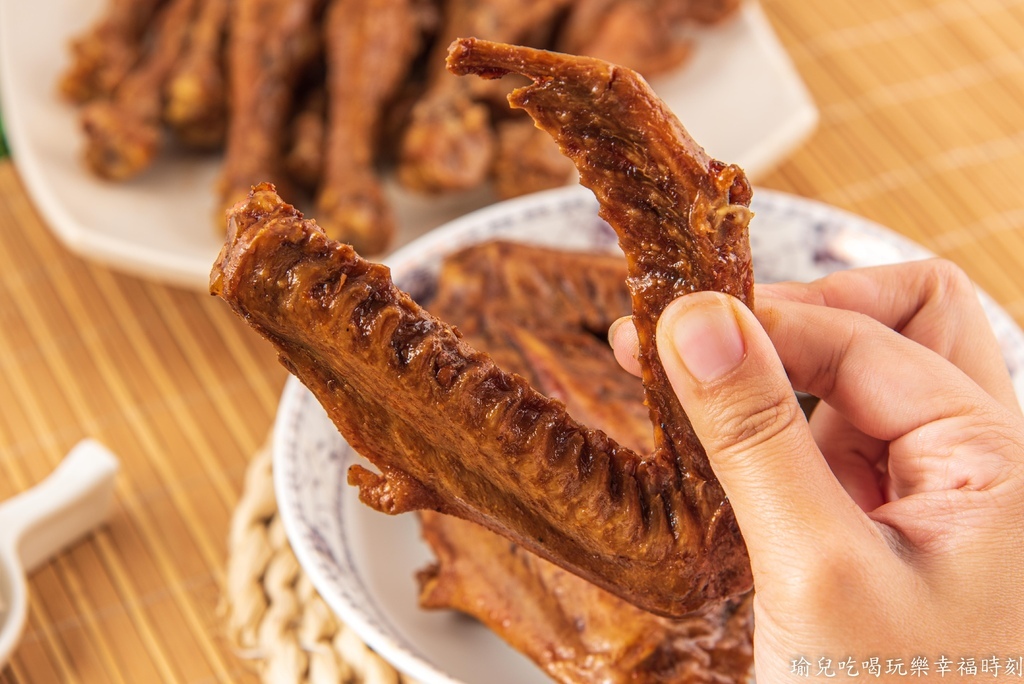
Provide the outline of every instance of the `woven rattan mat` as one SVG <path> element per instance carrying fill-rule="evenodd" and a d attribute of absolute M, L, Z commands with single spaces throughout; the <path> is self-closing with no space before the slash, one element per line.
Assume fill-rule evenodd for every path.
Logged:
<path fill-rule="evenodd" d="M 269 443 L 261 448 L 250 463 L 246 474 L 243 493 L 231 521 L 225 593 L 228 636 L 243 657 L 255 665 L 263 682 L 271 684 L 415 684 L 411 679 L 405 678 L 363 643 L 356 633 L 339 620 L 319 596 L 291 550 L 278 514 L 272 479 Z"/>
<path fill-rule="evenodd" d="M 232 684 L 265 681 L 344 681 L 343 669 L 368 680 L 380 661 L 350 652 L 358 643 L 315 598 L 284 545 L 265 466 L 244 483 L 246 468 L 272 423 L 286 374 L 269 347 L 214 298 L 130 277 L 75 256 L 55 239 L 33 206 L 10 161 L 0 161 L 0 500 L 43 480 L 73 444 L 87 435 L 106 443 L 123 460 L 113 513 L 106 528 L 32 574 L 28 622 L 19 647 L 0 674 L 0 684 L 66 682 L 72 684 Z M 1024 323 L 1024 151 L 1024 0 L 860 0 L 856 2 L 759 1 L 822 113 L 817 133 L 757 184 L 828 202 L 886 225 L 960 265 L 1019 322 Z M 217 610 L 228 582 L 223 560 L 230 555 L 234 602 L 229 623 L 235 647 L 225 637 L 225 616 Z"/>

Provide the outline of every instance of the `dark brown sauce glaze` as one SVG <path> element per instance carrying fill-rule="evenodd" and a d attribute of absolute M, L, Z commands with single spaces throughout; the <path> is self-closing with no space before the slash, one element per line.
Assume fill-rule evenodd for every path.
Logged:
<path fill-rule="evenodd" d="M 601 214 L 616 231 L 627 260 L 634 323 L 638 331 L 643 379 L 655 434 L 655 453 L 641 465 L 649 472 L 649 499 L 661 501 L 661 509 L 643 512 L 679 540 L 703 527 L 702 549 L 727 562 L 718 570 L 726 574 L 728 566 L 744 574 L 745 552 L 732 512 L 685 414 L 672 391 L 658 357 L 654 337 L 658 316 L 673 299 L 690 292 L 710 289 L 732 294 L 752 306 L 753 276 L 747 231 L 751 188 L 741 169 L 709 158 L 637 73 L 599 60 L 471 39 L 461 39 L 450 46 L 448 68 L 456 74 L 477 74 L 487 78 L 509 73 L 523 74 L 535 82 L 510 94 L 511 106 L 523 109 L 555 140 L 580 171 L 581 183 L 593 191 L 601 204 Z"/>
<path fill-rule="evenodd" d="M 473 615 L 561 684 L 734 684 L 748 679 L 752 662 L 751 594 L 716 603 L 678 620 L 650 614 L 555 566 L 479 526 L 457 518 L 425 512 L 420 515 L 424 538 L 435 551 L 436 563 L 418 573 L 421 606 L 433 609 L 450 608 Z M 620 256 L 564 251 L 530 245 L 496 241 L 473 245 L 445 258 L 430 309 L 440 318 L 465 330 L 468 343 L 500 360 L 502 367 L 530 379 L 531 385 L 545 395 L 563 401 L 570 415 L 584 424 L 601 429 L 640 454 L 653 450 L 653 437 L 640 381 L 619 367 L 605 338 L 610 323 L 630 311 L 625 259 Z M 609 479 L 609 495 L 614 499 L 621 495 L 621 481 Z M 591 465 L 581 460 L 581 470 Z"/>
<path fill-rule="evenodd" d="M 461 41 L 452 54 L 452 64 L 465 71 L 518 71 L 538 81 L 511 96 L 550 132 L 580 167 L 583 182 L 596 192 L 605 217 L 619 233 L 624 251 L 656 449 L 646 458 L 572 419 L 562 403 L 536 392 L 523 377 L 503 371 L 491 358 L 472 349 L 452 328 L 436 320 L 392 284 L 386 267 L 365 262 L 348 246 L 333 242 L 265 185 L 232 211 L 229 239 L 212 274 L 212 289 L 276 346 L 289 367 L 313 391 L 348 441 L 383 471 L 379 476 L 359 468 L 349 475 L 366 503 L 391 514 L 424 507 L 474 520 L 644 609 L 676 617 L 749 589 L 752 581 L 745 549 L 729 505 L 667 381 L 654 348 L 654 325 L 662 309 L 679 294 L 706 289 L 726 291 L 750 303 L 752 279 L 746 233 L 750 190 L 740 169 L 711 161 L 635 74 L 602 62 L 489 43 Z M 337 294 L 326 306 L 322 295 L 329 289 Z"/>

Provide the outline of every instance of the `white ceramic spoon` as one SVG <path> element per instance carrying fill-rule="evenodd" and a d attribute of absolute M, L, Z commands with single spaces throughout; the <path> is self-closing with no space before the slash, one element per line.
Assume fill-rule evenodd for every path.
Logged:
<path fill-rule="evenodd" d="M 27 618 L 28 595 L 26 576 L 57 553 L 89 532 L 107 517 L 113 497 L 114 478 L 119 468 L 119 461 L 111 452 L 94 440 L 87 439 L 78 443 L 46 479 L 34 487 L 0 503 L 0 669 L 4 666 L 19 640 Z"/>

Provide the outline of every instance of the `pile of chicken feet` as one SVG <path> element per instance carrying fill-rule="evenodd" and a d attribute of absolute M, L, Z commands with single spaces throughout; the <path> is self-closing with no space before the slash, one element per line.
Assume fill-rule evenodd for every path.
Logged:
<path fill-rule="evenodd" d="M 219 182 L 216 226 L 223 226 L 223 210 L 245 197 L 253 183 L 270 180 L 290 198 L 301 189 L 312 197 L 320 224 L 332 238 L 348 242 L 363 254 L 385 252 L 396 228 L 383 188 L 381 175 L 393 172 L 403 187 L 426 194 L 466 190 L 491 180 L 498 196 L 509 197 L 563 184 L 573 176 L 572 165 L 525 114 L 508 111 L 504 94 L 521 82 L 461 80 L 445 72 L 444 54 L 454 37 L 469 36 L 599 57 L 650 76 L 679 66 L 689 54 L 688 26 L 721 21 L 735 10 L 740 0 L 382 0 L 109 0 L 104 16 L 70 44 L 71 61 L 59 84 L 63 96 L 82 107 L 86 164 L 96 175 L 116 181 L 134 178 L 154 163 L 170 131 L 178 145 L 198 150 L 225 150 Z"/>

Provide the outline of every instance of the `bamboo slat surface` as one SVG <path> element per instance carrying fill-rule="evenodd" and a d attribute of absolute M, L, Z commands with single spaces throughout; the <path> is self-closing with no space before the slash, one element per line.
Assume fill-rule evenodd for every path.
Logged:
<path fill-rule="evenodd" d="M 207 296 L 128 277 L 73 257 L 50 235 L 29 202 L 13 166 L 0 162 L 0 500 L 42 479 L 78 439 L 93 435 L 123 459 L 110 526 L 34 574 L 28 630 L 0 682 L 244 682 L 257 680 L 224 639 L 219 606 L 229 520 L 238 499 L 246 464 L 268 432 L 285 375 L 268 347 L 237 322 L 223 304 Z M 759 184 L 829 202 L 887 225 L 957 263 L 1018 320 L 1024 322 L 1024 47 L 1024 0 L 861 0 L 852 3 L 763 0 L 763 6 L 822 112 L 816 135 Z"/>

